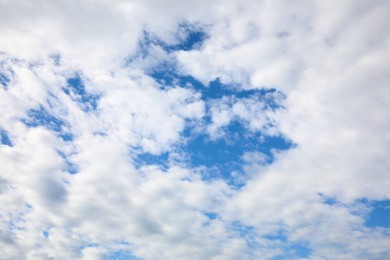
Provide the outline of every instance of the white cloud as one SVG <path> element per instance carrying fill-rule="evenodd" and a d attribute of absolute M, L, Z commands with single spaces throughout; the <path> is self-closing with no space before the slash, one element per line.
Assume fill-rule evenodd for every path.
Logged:
<path fill-rule="evenodd" d="M 309 247 L 309 258 L 370 259 L 388 258 L 389 228 L 370 228 L 363 225 L 369 210 L 360 200 L 389 200 L 390 162 L 387 155 L 390 151 L 389 84 L 390 36 L 383 26 L 389 23 L 389 3 L 385 1 L 313 1 L 274 2 L 264 1 L 239 1 L 190 3 L 181 1 L 93 1 L 41 1 L 30 3 L 23 1 L 1 1 L 0 34 L 0 73 L 10 81 L 0 84 L 0 129 L 8 135 L 13 146 L 0 144 L 0 254 L 7 259 L 64 259 L 102 259 L 110 252 L 122 250 L 146 259 L 268 259 L 283 254 L 295 258 L 293 245 L 297 243 Z M 248 131 L 270 135 L 282 135 L 297 145 L 294 149 L 276 155 L 271 165 L 263 153 L 251 151 L 243 154 L 243 175 L 234 177 L 247 184 L 240 189 L 229 187 L 223 179 L 205 180 L 197 170 L 172 160 L 166 169 L 153 165 L 135 166 L 137 154 L 147 152 L 157 156 L 165 152 L 176 152 L 188 139 L 182 135 L 187 126 L 194 126 L 198 132 L 207 133 L 213 138 L 224 138 L 225 127 L 234 120 L 240 121 Z M 284 109 L 266 110 L 266 101 L 253 98 L 226 97 L 203 101 L 200 91 L 177 82 L 164 87 L 147 74 L 162 62 L 168 62 L 172 69 L 191 75 L 205 84 L 217 78 L 242 89 L 274 88 L 287 95 L 283 101 L 277 94 L 268 97 L 280 103 Z M 207 32 L 207 39 L 194 50 L 169 52 L 156 43 L 149 46 L 144 58 L 138 45 L 146 30 L 172 46 L 184 38 L 179 23 L 187 22 Z M 62 90 L 75 73 L 79 74 L 87 92 L 99 96 L 96 109 L 89 110 Z M 62 133 L 47 129 L 47 121 L 30 128 L 22 123 L 32 109 L 42 109 L 62 122 Z M 58 135 L 67 133 L 73 137 L 65 141 Z M 74 164 L 78 172 L 72 176 L 69 164 Z M 205 123 L 204 116 L 210 116 L 211 124 Z M 327 197 L 338 203 L 326 203 Z"/>

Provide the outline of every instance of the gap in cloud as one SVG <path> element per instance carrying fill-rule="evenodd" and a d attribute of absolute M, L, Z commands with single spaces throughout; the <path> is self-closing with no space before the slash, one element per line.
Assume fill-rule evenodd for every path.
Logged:
<path fill-rule="evenodd" d="M 65 125 L 64 121 L 52 115 L 41 105 L 36 109 L 30 109 L 27 113 L 28 117 L 21 120 L 26 126 L 31 127 L 35 127 L 42 126 L 55 132 L 60 133 Z"/>
<path fill-rule="evenodd" d="M 371 210 L 366 219 L 364 224 L 368 227 L 379 227 L 390 228 L 390 200 L 382 200 L 380 201 L 376 201 L 368 202 L 369 207 L 370 206 Z"/>
<path fill-rule="evenodd" d="M 294 144 L 282 136 L 272 136 L 264 135 L 260 132 L 251 132 L 239 121 L 232 121 L 228 126 L 224 127 L 224 134 L 223 138 L 213 139 L 206 133 L 194 133 L 192 129 L 187 127 L 182 135 L 186 142 L 178 145 L 170 152 L 166 152 L 159 155 L 155 155 L 148 153 L 140 153 L 134 159 L 135 166 L 138 168 L 147 165 L 157 165 L 163 170 L 168 169 L 172 159 L 171 153 L 184 155 L 184 161 L 190 168 L 206 167 L 207 170 L 202 172 L 202 178 L 205 180 L 222 179 L 234 188 L 240 188 L 245 185 L 244 171 L 245 161 L 243 157 L 247 153 L 254 152 L 259 153 L 264 155 L 264 160 L 257 162 L 251 162 L 264 165 L 273 163 L 275 156 L 275 151 L 284 151 L 293 148 Z"/>
<path fill-rule="evenodd" d="M 86 112 L 92 111 L 97 109 L 99 99 L 100 99 L 99 95 L 93 94 L 91 94 L 87 92 L 83 81 L 79 73 L 75 73 L 75 75 L 74 76 L 67 79 L 67 86 L 62 88 L 62 89 L 66 95 L 67 94 L 74 101 L 80 104 L 81 108 Z"/>
<path fill-rule="evenodd" d="M 280 260 L 285 259 L 295 259 L 296 257 L 305 258 L 309 257 L 312 251 L 306 244 L 305 242 L 300 243 L 292 242 L 289 241 L 288 238 L 285 233 L 281 230 L 276 234 L 272 234 L 263 236 L 263 238 L 264 238 L 271 241 L 277 241 L 283 244 L 282 249 L 283 247 L 283 254 L 281 255 L 276 256 L 271 259 L 276 259 Z"/>
<path fill-rule="evenodd" d="M 248 123 L 235 115 L 226 126 L 222 126 L 223 135 L 219 138 L 211 139 L 209 133 L 204 132 L 208 125 L 212 124 L 211 110 L 213 105 L 218 104 L 224 97 L 234 102 L 246 99 L 243 105 L 249 102 L 248 107 L 257 104 L 262 108 L 257 107 L 258 110 L 271 112 L 283 108 L 281 100 L 285 99 L 285 95 L 273 88 L 269 89 L 244 89 L 238 84 L 223 84 L 218 77 L 206 86 L 190 75 L 184 75 L 179 72 L 175 58 L 169 55 L 156 63 L 152 62 L 145 70 L 148 75 L 158 83 L 163 90 L 174 87 L 179 87 L 191 89 L 200 94 L 206 105 L 206 116 L 194 126 L 187 122 L 185 129 L 182 133 L 182 143 L 177 145 L 171 150 L 184 155 L 186 163 L 191 167 L 207 167 L 204 177 L 205 179 L 222 178 L 228 183 L 238 188 L 244 184 L 237 182 L 244 173 L 244 167 L 243 155 L 248 152 L 256 152 L 266 155 L 263 164 L 269 164 L 273 162 L 275 155 L 274 150 L 290 150 L 294 145 L 281 135 L 271 136 L 258 130 L 249 129 Z M 198 28 L 189 24 L 183 23 L 178 26 L 177 38 L 182 40 L 174 44 L 168 44 L 150 32 L 145 32 L 143 37 L 139 44 L 138 56 L 128 60 L 128 64 L 153 56 L 153 47 L 158 46 L 167 53 L 178 51 L 187 51 L 199 47 L 206 38 L 206 34 Z M 161 155 L 154 155 L 147 153 L 139 153 L 134 160 L 137 167 L 150 164 L 157 165 L 164 169 L 168 169 L 172 154 L 168 152 Z M 265 128 L 272 127 L 272 123 L 267 122 Z M 204 129 L 199 131 L 199 127 Z"/>
<path fill-rule="evenodd" d="M 57 151 L 58 155 L 62 158 L 63 158 L 66 164 L 66 166 L 65 170 L 71 174 L 73 175 L 78 173 L 79 171 L 79 167 L 70 160 L 66 154 L 61 151 Z"/>
<path fill-rule="evenodd" d="M 291 252 L 292 255 L 302 258 L 306 258 L 310 257 L 312 250 L 304 244 L 294 243 L 292 244 L 290 244 L 287 249 Z M 292 259 L 290 258 L 285 258 L 288 259 Z"/>
<path fill-rule="evenodd" d="M 264 246 L 272 248 L 276 247 L 283 249 L 279 254 L 269 259 L 277 260 L 288 259 L 304 258 L 309 257 L 311 253 L 311 249 L 306 246 L 306 243 L 293 243 L 289 242 L 287 237 L 284 232 L 280 231 L 276 234 L 272 235 L 259 236 L 258 233 L 254 227 L 245 225 L 238 221 L 234 221 L 230 223 L 230 227 L 240 238 L 245 239 L 247 245 L 250 250 L 260 248 Z M 251 255 L 251 259 L 257 259 L 259 256 Z M 264 244 L 260 241 L 264 241 L 263 238 L 269 241 Z"/>
<path fill-rule="evenodd" d="M 221 217 L 216 213 L 212 212 L 202 212 L 202 214 L 206 216 L 209 220 L 213 220 Z"/>
<path fill-rule="evenodd" d="M 79 247 L 82 249 L 90 247 L 97 247 L 100 245 L 97 243 L 90 243 L 88 244 L 87 244 L 83 246 Z"/>
<path fill-rule="evenodd" d="M 1 144 L 6 145 L 12 147 L 13 145 L 13 144 L 10 138 L 9 137 L 8 133 L 4 130 L 0 129 L 0 140 Z"/>
<path fill-rule="evenodd" d="M 355 207 L 349 207 L 335 198 L 327 196 L 321 193 L 318 193 L 323 203 L 332 206 L 349 208 L 352 210 L 351 214 L 362 216 L 365 216 L 364 226 L 369 227 L 379 227 L 390 228 L 390 200 L 382 200 L 370 201 L 366 199 L 360 199 L 356 201 Z"/>
<path fill-rule="evenodd" d="M 275 241 L 279 241 L 284 242 L 284 243 L 288 241 L 288 239 L 284 232 L 281 230 L 280 229 L 277 233 L 273 234 L 268 234 L 263 236 L 263 238 L 267 239 L 268 240 Z"/>
<path fill-rule="evenodd" d="M 155 155 L 150 153 L 141 153 L 137 155 L 134 159 L 134 166 L 137 168 L 141 168 L 142 166 L 151 165 L 157 165 L 163 170 L 164 170 L 168 169 L 169 165 L 169 152 L 166 152 L 159 155 Z"/>
<path fill-rule="evenodd" d="M 174 39 L 176 40 L 172 43 L 169 43 L 160 38 L 152 32 L 144 31 L 142 36 L 138 44 L 138 50 L 135 55 L 129 57 L 125 62 L 126 66 L 130 66 L 134 63 L 136 67 L 144 67 L 145 72 L 161 84 L 167 87 L 175 85 L 173 77 L 177 79 L 177 75 L 172 76 L 168 75 L 172 72 L 176 71 L 177 60 L 170 54 L 177 51 L 188 51 L 196 49 L 199 49 L 207 37 L 207 36 L 201 27 L 185 22 L 179 23 L 179 24 Z"/>
<path fill-rule="evenodd" d="M 6 59 L 5 60 L 1 60 L 0 61 L 0 84 L 4 90 L 8 90 L 9 85 L 11 82 L 14 76 L 14 72 L 11 67 L 6 65 L 7 64 Z M 0 60 L 1 58 L 1 56 L 0 55 Z M 0 54 L 1 55 L 1 53 Z"/>
<path fill-rule="evenodd" d="M 148 55 L 148 50 L 151 45 L 158 45 L 164 50 L 169 53 L 177 51 L 189 51 L 195 49 L 199 49 L 207 37 L 206 33 L 196 26 L 185 22 L 183 22 L 178 25 L 178 29 L 176 35 L 177 42 L 173 43 L 168 43 L 163 40 L 156 35 L 150 32 L 146 31 L 143 32 L 143 36 L 139 44 L 139 48 L 143 56 Z"/>
<path fill-rule="evenodd" d="M 175 66 L 167 64 L 165 66 L 161 66 L 153 69 L 148 75 L 151 77 L 163 87 L 161 88 L 167 88 L 177 86 L 189 88 L 197 90 L 204 90 L 205 86 L 201 82 L 197 80 L 193 77 L 189 75 L 180 75 L 176 70 Z M 203 91 L 202 94 L 203 99 Z"/>
<path fill-rule="evenodd" d="M 319 196 L 321 201 L 322 201 L 322 203 L 332 206 L 346 206 L 343 204 L 335 198 L 331 197 L 328 196 L 322 193 L 318 193 Z"/>
<path fill-rule="evenodd" d="M 66 131 L 66 122 L 56 117 L 51 114 L 41 105 L 36 109 L 30 109 L 27 113 L 27 118 L 22 118 L 21 121 L 28 127 L 36 127 L 40 126 L 48 129 L 55 132 L 59 138 L 65 141 L 73 141 L 73 135 Z"/>
<path fill-rule="evenodd" d="M 199 84 L 195 84 L 193 85 L 195 89 L 201 92 L 204 99 L 217 99 L 228 96 L 233 96 L 236 98 L 249 98 L 254 96 L 258 96 L 267 101 L 266 103 L 272 108 L 278 108 L 280 107 L 278 103 L 280 99 L 284 99 L 285 97 L 282 93 L 273 88 L 249 89 L 242 89 L 240 85 L 236 84 L 237 85 L 231 84 L 223 84 L 220 79 L 221 78 L 217 78 L 212 81 L 206 86 Z"/>
<path fill-rule="evenodd" d="M 230 224 L 230 228 L 236 232 L 241 237 L 245 237 L 251 234 L 252 233 L 256 233 L 254 227 L 245 225 L 238 221 L 232 221 Z"/>
<path fill-rule="evenodd" d="M 24 205 L 24 207 L 18 211 L 17 211 L 10 215 L 11 219 L 7 221 L 7 225 L 8 231 L 12 232 L 25 231 L 26 229 L 25 225 L 24 225 L 26 221 L 26 217 L 31 210 L 33 208 L 29 205 Z"/>
<path fill-rule="evenodd" d="M 59 54 L 54 54 L 50 55 L 51 60 L 52 60 L 54 65 L 56 66 L 60 66 L 61 64 L 61 55 Z"/>
<path fill-rule="evenodd" d="M 213 140 L 206 134 L 194 135 L 190 132 L 187 133 L 189 140 L 183 149 L 190 152 L 189 156 L 191 167 L 196 167 L 205 166 L 211 170 L 203 177 L 206 179 L 222 178 L 229 184 L 239 189 L 244 183 L 238 181 L 244 173 L 243 167 L 245 163 L 243 159 L 244 154 L 251 152 L 257 152 L 265 155 L 265 160 L 258 163 L 265 164 L 271 164 L 275 158 L 274 151 L 277 150 L 281 151 L 291 149 L 294 145 L 282 136 L 272 136 L 264 135 L 260 132 L 251 132 L 239 121 L 232 121 L 228 126 L 224 127 L 224 137 Z"/>
<path fill-rule="evenodd" d="M 4 74 L 0 72 L 0 83 L 5 90 L 9 89 L 8 88 L 8 84 L 10 83 L 10 79 Z"/>
<path fill-rule="evenodd" d="M 242 158 L 245 153 L 250 152 L 258 152 L 264 154 L 266 159 L 261 163 L 269 164 L 273 162 L 275 155 L 274 151 L 277 150 L 281 151 L 293 148 L 294 144 L 280 135 L 271 136 L 261 132 L 248 129 L 248 123 L 234 115 L 228 125 L 220 127 L 223 134 L 220 138 L 210 138 L 209 134 L 205 132 L 199 132 L 198 129 L 194 130 L 192 126 L 187 125 L 182 135 L 186 141 L 179 148 L 189 158 L 188 163 L 190 167 L 200 167 L 204 166 L 208 168 L 203 177 L 207 179 L 221 178 L 238 189 L 244 184 L 238 180 L 243 176 L 243 170 L 244 162 Z M 190 75 L 181 75 L 172 67 L 167 66 L 157 68 L 149 75 L 164 88 L 176 86 L 192 89 L 202 95 L 202 99 L 206 105 L 206 115 L 201 121 L 206 130 L 208 125 L 212 124 L 212 116 L 210 113 L 213 105 L 218 104 L 223 98 L 227 98 L 233 102 L 244 100 L 262 105 L 261 111 L 274 111 L 283 108 L 281 100 L 285 99 L 285 95 L 275 89 L 254 89 L 246 90 L 237 85 L 227 85 L 222 83 L 218 78 L 211 81 L 207 87 Z M 169 153 L 161 156 L 157 156 L 146 154 L 139 156 L 138 160 L 147 163 L 158 164 L 164 168 L 168 165 Z"/>
<path fill-rule="evenodd" d="M 83 254 L 83 250 L 87 249 L 88 248 L 98 248 L 99 246 L 99 244 L 97 243 L 87 243 L 78 247 L 79 255 L 82 256 Z"/>
<path fill-rule="evenodd" d="M 204 41 L 207 39 L 207 34 L 200 28 L 196 26 L 186 22 L 183 22 L 179 24 L 178 35 L 181 40 L 179 43 L 173 45 L 169 45 L 168 47 L 168 51 L 176 51 L 180 50 L 187 51 L 195 49 L 199 49 Z"/>
<path fill-rule="evenodd" d="M 154 69 L 149 75 L 164 88 L 176 86 L 193 89 L 201 94 L 204 101 L 226 97 L 233 97 L 238 99 L 255 97 L 259 100 L 262 100 L 266 106 L 265 108 L 274 111 L 277 109 L 282 108 L 281 101 L 287 97 L 282 92 L 278 91 L 274 88 L 250 89 L 243 89 L 238 85 L 229 84 L 231 85 L 223 84 L 218 77 L 206 86 L 190 75 L 182 75 L 177 72 L 174 67 L 166 64 L 167 66 L 162 66 Z"/>
<path fill-rule="evenodd" d="M 133 246 L 130 243 L 126 241 L 118 240 L 119 241 L 114 241 L 114 243 L 112 246 L 105 255 L 105 259 L 112 260 L 122 260 L 126 259 L 133 260 L 137 260 L 141 259 L 137 257 L 132 253 Z"/>
<path fill-rule="evenodd" d="M 20 216 L 17 216 L 16 218 L 8 222 L 7 225 L 8 231 L 12 232 L 25 231 L 26 229 L 27 228 L 23 227 L 21 223 L 25 222 L 23 221 L 25 220 L 20 219 L 19 220 Z"/>
<path fill-rule="evenodd" d="M 42 234 L 44 238 L 48 238 L 49 236 L 49 232 L 47 231 L 43 231 Z"/>
<path fill-rule="evenodd" d="M 240 238 L 245 240 L 247 246 L 249 250 L 248 252 L 250 256 L 250 259 L 254 259 L 258 258 L 256 256 L 252 254 L 252 250 L 254 253 L 255 249 L 262 247 L 258 240 L 258 236 L 256 231 L 254 227 L 246 225 L 238 221 L 233 221 L 229 223 L 229 225 L 230 229 Z"/>
<path fill-rule="evenodd" d="M 211 81 L 207 87 L 201 89 L 196 87 L 201 85 L 194 85 L 195 89 L 201 92 L 204 99 L 219 99 L 225 97 L 233 97 L 237 99 L 248 98 L 254 98 L 258 100 L 263 102 L 265 105 L 264 109 L 268 109 L 274 111 L 283 107 L 280 102 L 286 98 L 286 97 L 282 92 L 278 91 L 274 88 L 248 89 L 242 89 L 240 85 L 234 85 L 232 84 L 228 85 L 221 82 L 219 78 L 214 79 L 216 80 Z"/>
<path fill-rule="evenodd" d="M 110 260 L 139 260 L 141 259 L 133 255 L 130 251 L 126 250 L 119 250 L 117 251 L 113 251 L 107 254 L 105 259 Z"/>

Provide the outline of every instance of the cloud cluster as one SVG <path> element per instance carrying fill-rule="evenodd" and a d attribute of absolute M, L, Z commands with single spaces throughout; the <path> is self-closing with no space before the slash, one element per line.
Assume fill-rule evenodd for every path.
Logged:
<path fill-rule="evenodd" d="M 179 1 L 36 1 L 32 3 L 17 1 L 0 1 L 0 35 L 0 238 L 0 259 L 9 259 L 319 259 L 384 259 L 390 257 L 390 222 L 367 224 L 375 201 L 389 202 L 390 138 L 389 102 L 390 98 L 390 35 L 383 26 L 390 23 L 388 1 L 259 1 L 203 1 L 195 3 Z M 239 170 L 227 167 L 218 176 L 211 165 L 201 166 L 189 162 L 196 146 L 207 154 L 207 143 L 213 144 L 226 142 L 217 149 L 235 151 Z M 140 158 L 164 158 L 164 153 L 170 162 L 164 167 L 146 159 L 139 165 Z M 229 137 L 256 136 L 233 142 Z M 292 142 L 291 146 L 278 144 L 275 140 Z M 228 176 L 240 181 L 240 185 L 233 185 Z M 193 143 L 201 137 L 203 143 Z"/>

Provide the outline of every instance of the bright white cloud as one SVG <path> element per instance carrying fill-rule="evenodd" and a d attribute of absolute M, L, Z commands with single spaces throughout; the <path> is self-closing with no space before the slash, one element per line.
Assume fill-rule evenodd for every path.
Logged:
<path fill-rule="evenodd" d="M 370 227 L 365 224 L 371 209 L 367 201 L 390 200 L 389 122 L 390 80 L 390 35 L 384 26 L 390 23 L 388 1 L 291 1 L 205 1 L 194 3 L 179 1 L 41 1 L 0 1 L 0 110 L 0 256 L 6 259 L 105 259 L 117 254 L 149 259 L 271 259 L 278 256 L 293 259 L 385 259 L 389 257 L 389 227 Z M 256 136 L 258 151 L 243 145 L 238 161 L 243 172 L 225 167 L 217 174 L 217 167 L 191 167 L 191 149 L 186 146 L 193 138 L 204 135 L 206 141 L 215 142 L 229 138 L 230 125 L 238 121 L 250 135 Z M 288 151 L 273 149 L 267 154 L 264 150 L 270 137 L 285 138 L 295 145 Z M 188 39 L 190 30 L 204 32 L 206 37 L 191 50 L 174 49 Z M 182 80 L 185 75 L 206 85 L 218 79 L 229 87 L 219 90 L 218 97 L 212 96 L 213 86 L 199 87 L 195 81 Z M 164 167 L 153 161 L 136 162 L 144 153 L 158 159 L 168 153 L 169 164 Z M 245 96 L 241 93 L 254 93 L 263 88 L 272 88 L 277 91 Z M 243 185 L 238 187 L 218 175 L 230 176 Z M 162 81 L 154 74 L 166 70 Z M 68 80 L 78 78 L 79 82 L 73 86 Z M 233 144 L 227 140 L 226 151 Z"/>

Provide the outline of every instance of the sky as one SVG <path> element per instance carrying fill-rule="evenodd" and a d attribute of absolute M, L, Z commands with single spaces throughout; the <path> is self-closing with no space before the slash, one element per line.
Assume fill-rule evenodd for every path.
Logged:
<path fill-rule="evenodd" d="M 206 1 L 108 0 L 80 1 L 58 0 L 0 0 L 0 259 L 274 259 L 390 259 L 390 31 L 390 2 L 386 0 L 307 1 L 225 0 Z"/>

